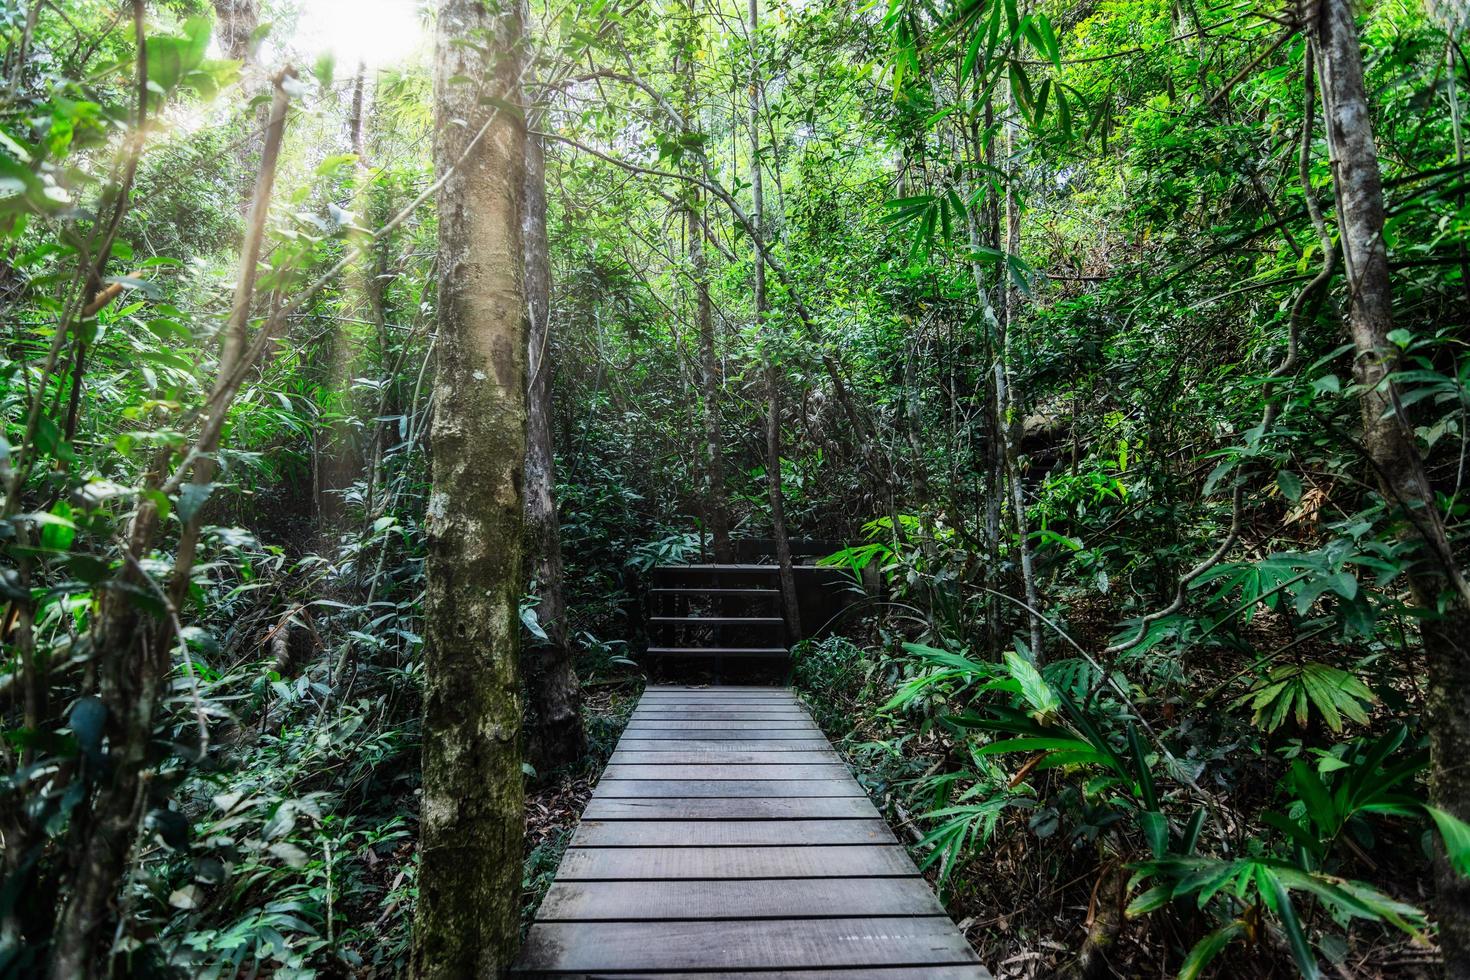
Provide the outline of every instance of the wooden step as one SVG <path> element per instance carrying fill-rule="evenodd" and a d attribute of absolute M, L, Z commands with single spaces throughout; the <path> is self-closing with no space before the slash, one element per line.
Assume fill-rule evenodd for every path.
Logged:
<path fill-rule="evenodd" d="M 703 616 L 651 616 L 649 622 L 654 625 L 675 625 L 679 626 L 724 625 L 772 626 L 783 624 L 784 620 L 780 617 Z"/>
<path fill-rule="evenodd" d="M 754 658 L 765 657 L 784 657 L 789 655 L 789 648 L 783 647 L 649 647 L 646 652 L 648 656 L 663 657 L 685 657 L 694 658 L 717 657 Z"/>
<path fill-rule="evenodd" d="M 706 572 L 711 571 L 750 572 L 777 572 L 780 566 L 773 564 L 735 563 L 720 564 L 712 563 L 694 563 L 690 564 L 655 566 L 655 571 L 695 571 Z"/>
<path fill-rule="evenodd" d="M 734 596 L 779 596 L 779 590 L 775 588 L 736 588 L 704 587 L 696 586 L 694 587 L 656 587 L 649 590 L 649 594 L 668 594 L 707 595 L 715 597 Z"/>

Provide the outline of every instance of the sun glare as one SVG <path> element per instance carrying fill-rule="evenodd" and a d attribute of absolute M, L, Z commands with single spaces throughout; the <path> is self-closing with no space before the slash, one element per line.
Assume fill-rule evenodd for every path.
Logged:
<path fill-rule="evenodd" d="M 299 18 L 293 46 L 304 53 L 314 55 L 329 51 L 335 56 L 339 72 L 351 72 L 360 61 L 370 68 L 386 67 L 407 60 L 425 43 L 428 34 L 421 12 L 422 0 L 301 0 Z"/>

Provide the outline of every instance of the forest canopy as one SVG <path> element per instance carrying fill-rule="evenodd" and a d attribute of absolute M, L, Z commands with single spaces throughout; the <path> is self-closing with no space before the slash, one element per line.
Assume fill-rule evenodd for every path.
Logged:
<path fill-rule="evenodd" d="M 779 568 L 790 680 L 995 976 L 1470 976 L 1470 585 L 1466 582 L 1470 397 L 1466 6 L 1453 0 L 835 0 L 374 0 L 13 0 L 0 4 L 0 494 L 0 752 L 0 974 L 18 976 L 488 976 L 507 969 L 644 682 L 667 672 L 651 658 L 647 606 L 652 570 L 766 548 Z M 828 541 L 819 561 L 852 579 L 841 618 L 800 623 L 791 542 Z"/>

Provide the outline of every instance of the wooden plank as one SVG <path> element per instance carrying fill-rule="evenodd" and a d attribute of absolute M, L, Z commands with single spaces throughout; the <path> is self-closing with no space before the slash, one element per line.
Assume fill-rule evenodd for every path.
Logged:
<path fill-rule="evenodd" d="M 863 796 L 863 790 L 848 776 L 840 779 L 806 780 L 675 780 L 603 779 L 597 786 L 593 796 L 611 799 L 666 798 L 728 798 L 776 796 L 783 797 L 832 797 Z"/>
<path fill-rule="evenodd" d="M 797 702 L 753 701 L 711 701 L 703 703 L 671 702 L 665 703 L 645 700 L 635 710 L 639 712 L 685 712 L 694 711 L 749 712 L 763 716 L 773 712 L 809 711 L 805 706 Z"/>
<path fill-rule="evenodd" d="M 675 626 L 728 625 L 773 626 L 783 625 L 784 621 L 782 617 L 757 616 L 730 616 L 716 615 L 706 616 L 695 615 L 691 616 L 650 616 L 647 621 L 652 625 Z"/>
<path fill-rule="evenodd" d="M 734 846 L 892 844 L 897 842 L 882 819 L 822 820 L 670 821 L 601 821 L 583 819 L 574 834 L 571 847 Z M 870 914 L 853 912 L 845 914 Z"/>
<path fill-rule="evenodd" d="M 735 660 L 744 659 L 777 658 L 788 656 L 790 650 L 786 647 L 756 647 L 752 646 L 736 647 L 711 647 L 687 646 L 649 646 L 645 651 L 645 655 L 650 657 L 695 658 L 728 657 Z"/>
<path fill-rule="evenodd" d="M 644 688 L 644 693 L 662 693 L 668 691 L 718 691 L 724 693 L 742 692 L 747 693 L 791 693 L 791 688 L 784 688 L 774 685 L 649 685 Z"/>
<path fill-rule="evenodd" d="M 825 748 L 811 751 L 647 751 L 618 749 L 609 760 L 610 765 L 715 765 L 724 764 L 747 765 L 803 765 L 841 763 L 841 759 L 833 750 Z"/>
<path fill-rule="evenodd" d="M 736 689 L 718 687 L 695 689 L 646 689 L 643 695 L 644 699 L 689 700 L 715 699 L 720 700 L 756 699 L 787 700 L 797 701 L 796 693 L 786 688 L 744 689 Z"/>
<path fill-rule="evenodd" d="M 758 701 L 744 701 L 709 702 L 711 704 L 660 704 L 656 701 L 645 701 L 637 707 L 637 714 L 674 714 L 680 716 L 711 711 L 722 714 L 753 714 L 760 717 L 772 716 L 772 714 L 807 714 L 807 710 L 799 704 L 781 702 L 774 704 Z"/>
<path fill-rule="evenodd" d="M 745 698 L 735 699 L 713 698 L 692 701 L 687 698 L 677 700 L 673 699 L 644 698 L 638 706 L 638 710 L 675 711 L 688 710 L 733 710 L 740 709 L 761 711 L 772 710 L 806 710 L 804 704 L 794 699 L 756 698 Z"/>
<path fill-rule="evenodd" d="M 854 967 L 854 968 L 741 971 L 660 972 L 656 973 L 618 972 L 615 980 L 916 980 L 916 971 L 909 967 Z M 993 980 L 992 976 L 980 963 L 960 965 L 925 965 L 920 974 L 923 980 Z"/>
<path fill-rule="evenodd" d="M 816 878 L 918 876 L 903 847 L 895 844 L 739 847 L 658 847 L 568 848 L 556 876 L 557 881 L 691 879 Z"/>
<path fill-rule="evenodd" d="M 770 970 L 809 967 L 923 966 L 972 963 L 976 958 L 949 918 L 937 916 L 908 918 L 850 918 L 755 921 L 615 922 L 545 922 L 532 925 L 520 962 L 521 969 L 565 972 L 708 969 L 713 968 Z"/>
<path fill-rule="evenodd" d="M 710 820 L 723 821 L 789 819 L 870 819 L 879 817 L 877 811 L 866 797 L 754 797 L 721 799 L 697 798 L 602 798 L 593 796 L 584 811 L 583 820 Z"/>
<path fill-rule="evenodd" d="M 703 704 L 688 704 L 672 702 L 668 704 L 658 701 L 645 701 L 638 705 L 637 710 L 643 713 L 677 714 L 687 714 L 691 711 L 723 711 L 726 715 L 745 711 L 762 716 L 793 711 L 807 714 L 806 708 L 794 701 L 752 701 L 748 698 L 743 701 L 710 701 Z"/>
<path fill-rule="evenodd" d="M 747 765 L 730 763 L 706 764 L 668 764 L 660 765 L 638 764 L 608 764 L 602 776 L 603 780 L 831 780 L 850 778 L 850 773 L 844 765 L 836 761 L 818 764 Z"/>
<path fill-rule="evenodd" d="M 744 704 L 752 707 L 785 708 L 801 707 L 801 700 L 788 695 L 737 695 L 730 693 L 723 695 L 711 695 L 706 698 L 688 693 L 683 695 L 644 695 L 639 703 L 647 707 L 651 705 L 670 705 L 670 707 L 697 708 L 703 705 L 716 705 L 720 707 L 733 704 Z"/>
<path fill-rule="evenodd" d="M 794 721 L 798 724 L 805 724 L 812 719 L 806 712 L 789 708 L 779 711 L 707 711 L 702 708 L 689 708 L 684 711 L 637 711 L 628 718 L 629 725 L 638 721 L 764 721 L 764 727 L 779 729 L 786 727 L 786 721 Z"/>
<path fill-rule="evenodd" d="M 648 738 L 626 736 L 617 744 L 620 751 L 738 752 L 751 751 L 769 752 L 784 751 L 808 751 L 829 750 L 829 743 L 822 737 L 798 737 L 765 739 L 725 738 L 718 739 L 696 738 Z"/>
<path fill-rule="evenodd" d="M 817 728 L 746 729 L 728 728 L 654 728 L 640 727 L 635 730 L 625 730 L 624 738 L 636 741 L 661 740 L 777 740 L 781 741 L 802 740 L 819 744 L 829 744 Z"/>
<path fill-rule="evenodd" d="M 537 921 L 596 920 L 648 921 L 682 919 L 708 920 L 807 917 L 816 909 L 824 916 L 894 916 L 939 915 L 943 912 L 923 879 L 914 877 L 895 878 L 620 882 L 555 882 L 537 911 Z"/>
<path fill-rule="evenodd" d="M 727 718 L 744 718 L 752 720 L 791 718 L 810 718 L 809 714 L 805 708 L 796 705 L 750 706 L 733 704 L 715 705 L 697 705 L 653 706 L 645 704 L 636 709 L 630 720 L 645 719 L 669 719 L 716 720 Z"/>
<path fill-rule="evenodd" d="M 721 685 L 701 687 L 664 685 L 644 687 L 644 696 L 661 697 L 748 697 L 752 696 L 783 697 L 796 697 L 796 692 L 788 687 L 766 686 L 754 686 L 742 687 Z"/>
<path fill-rule="evenodd" d="M 627 732 L 668 729 L 679 729 L 687 731 L 694 731 L 710 729 L 738 729 L 755 731 L 804 729 L 815 732 L 820 731 L 808 718 L 782 718 L 779 723 L 764 719 L 746 720 L 737 719 L 715 720 L 636 720 L 630 721 L 625 730 Z"/>
<path fill-rule="evenodd" d="M 680 594 L 711 595 L 716 597 L 733 596 L 763 596 L 774 597 L 779 595 L 779 589 L 773 588 L 733 588 L 729 587 L 717 588 L 694 586 L 696 587 L 655 587 L 648 590 L 650 594 Z"/>

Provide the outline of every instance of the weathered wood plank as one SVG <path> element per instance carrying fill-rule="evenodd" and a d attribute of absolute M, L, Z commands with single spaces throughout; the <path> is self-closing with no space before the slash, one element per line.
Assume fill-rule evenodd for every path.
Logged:
<path fill-rule="evenodd" d="M 694 921 L 634 923 L 536 923 L 531 929 L 522 958 L 522 969 L 559 971 L 676 970 L 715 968 L 772 970 L 814 966 L 818 967 L 920 966 L 974 963 L 974 954 L 949 919 L 937 916 L 918 918 L 853 918 L 758 921 Z"/>
<path fill-rule="evenodd" d="M 643 752 L 705 752 L 722 754 L 731 752 L 830 751 L 830 746 L 825 738 L 815 737 L 776 739 L 709 739 L 696 737 L 664 739 L 646 739 L 625 737 L 618 744 L 618 751 Z"/>
<path fill-rule="evenodd" d="M 719 712 L 722 716 L 740 714 L 746 714 L 761 718 L 777 715 L 797 713 L 810 717 L 805 707 L 797 704 L 783 704 L 751 706 L 732 703 L 714 703 L 705 705 L 689 705 L 651 706 L 646 704 L 640 705 L 635 714 L 676 714 L 681 716 L 690 712 Z"/>
<path fill-rule="evenodd" d="M 823 916 L 907 916 L 943 914 L 924 879 L 914 877 L 837 879 L 598 882 L 559 881 L 552 885 L 536 915 L 539 921 L 598 920 L 650 921 L 676 919 L 718 920 L 722 919 L 803 918 L 818 912 Z"/>
<path fill-rule="evenodd" d="M 664 722 L 679 724 L 687 722 L 758 722 L 764 727 L 787 727 L 811 723 L 811 718 L 806 712 L 792 709 L 759 712 L 745 711 L 711 711 L 699 709 L 681 712 L 635 712 L 629 719 L 629 724 L 642 724 Z"/>
<path fill-rule="evenodd" d="M 762 846 L 784 845 L 791 846 L 873 844 L 894 844 L 896 840 L 884 821 L 878 819 L 826 820 L 641 821 L 601 821 L 584 819 L 577 828 L 571 842 L 571 847 Z"/>
<path fill-rule="evenodd" d="M 682 720 L 631 720 L 625 730 L 629 733 L 660 730 L 700 731 L 714 729 L 732 729 L 752 731 L 781 730 L 803 730 L 816 733 L 820 730 L 806 717 L 782 718 L 779 722 L 762 719 Z"/>
<path fill-rule="evenodd" d="M 810 717 L 804 706 L 793 704 L 782 704 L 751 706 L 732 703 L 713 703 L 705 705 L 691 705 L 681 704 L 665 706 L 641 704 L 634 714 L 677 714 L 681 715 L 691 712 L 715 711 L 723 715 L 740 714 L 749 714 L 763 718 L 773 715 L 779 715 L 800 712 Z"/>
<path fill-rule="evenodd" d="M 789 689 L 778 688 L 736 689 L 723 687 L 698 689 L 652 688 L 647 689 L 642 697 L 648 701 L 664 699 L 681 700 L 726 700 L 759 698 L 797 700 L 799 695 Z"/>
<path fill-rule="evenodd" d="M 597 786 L 593 796 L 604 798 L 680 798 L 763 797 L 771 796 L 790 797 L 827 797 L 864 796 L 861 788 L 850 777 L 842 779 L 785 780 L 743 780 L 603 779 Z"/>
<path fill-rule="evenodd" d="M 916 971 L 909 967 L 868 967 L 825 969 L 765 970 L 756 972 L 740 971 L 662 972 L 656 973 L 618 972 L 615 980 L 916 980 L 920 977 L 924 980 L 993 980 L 992 976 L 980 963 L 961 965 L 925 965 L 916 978 Z"/>
<path fill-rule="evenodd" d="M 829 846 L 825 845 L 745 847 L 658 847 L 568 848 L 555 878 L 560 881 L 686 879 L 816 878 L 917 876 L 917 872 L 902 846 L 891 844 Z"/>
<path fill-rule="evenodd" d="M 790 696 L 793 692 L 788 688 L 766 685 L 695 685 L 659 684 L 646 686 L 644 694 L 681 693 L 695 692 L 702 693 L 735 694 L 740 693 L 777 694 Z"/>
<path fill-rule="evenodd" d="M 673 765 L 623 764 L 609 764 L 601 777 L 605 780 L 831 780 L 851 778 L 845 765 L 838 762 L 828 762 L 821 764 L 743 765 L 730 763 Z"/>
<path fill-rule="evenodd" d="M 627 720 L 632 721 L 780 721 L 786 718 L 799 718 L 810 721 L 811 716 L 799 708 L 684 708 L 678 711 L 653 711 L 639 707 Z"/>
<path fill-rule="evenodd" d="M 609 765 L 721 765 L 725 764 L 746 765 L 800 765 L 841 763 L 840 757 L 830 749 L 799 751 L 731 751 L 702 750 L 692 751 L 651 751 L 618 749 L 610 758 Z"/>
<path fill-rule="evenodd" d="M 796 707 L 803 703 L 792 695 L 713 695 L 705 696 L 688 694 L 682 695 L 671 695 L 645 696 L 639 702 L 641 706 L 672 706 L 695 707 L 706 705 L 725 706 L 782 707 Z"/>
<path fill-rule="evenodd" d="M 719 799 L 699 798 L 670 799 L 650 798 L 601 798 L 593 796 L 584 811 L 583 820 L 710 820 L 825 819 L 876 818 L 879 814 L 866 797 L 757 797 Z"/>
<path fill-rule="evenodd" d="M 730 695 L 716 696 L 678 695 L 667 695 L 656 697 L 645 696 L 639 703 L 642 707 L 655 707 L 668 706 L 672 707 L 731 706 L 770 707 L 800 707 L 804 703 L 791 695 Z"/>
<path fill-rule="evenodd" d="M 731 739 L 740 740 L 783 740 L 802 739 L 826 745 L 826 740 L 816 728 L 783 728 L 777 729 L 738 729 L 730 728 L 694 729 L 640 728 L 636 730 L 625 730 L 625 737 L 635 740 L 652 740 L 667 739 L 686 740 L 690 739 L 705 740 Z"/>

